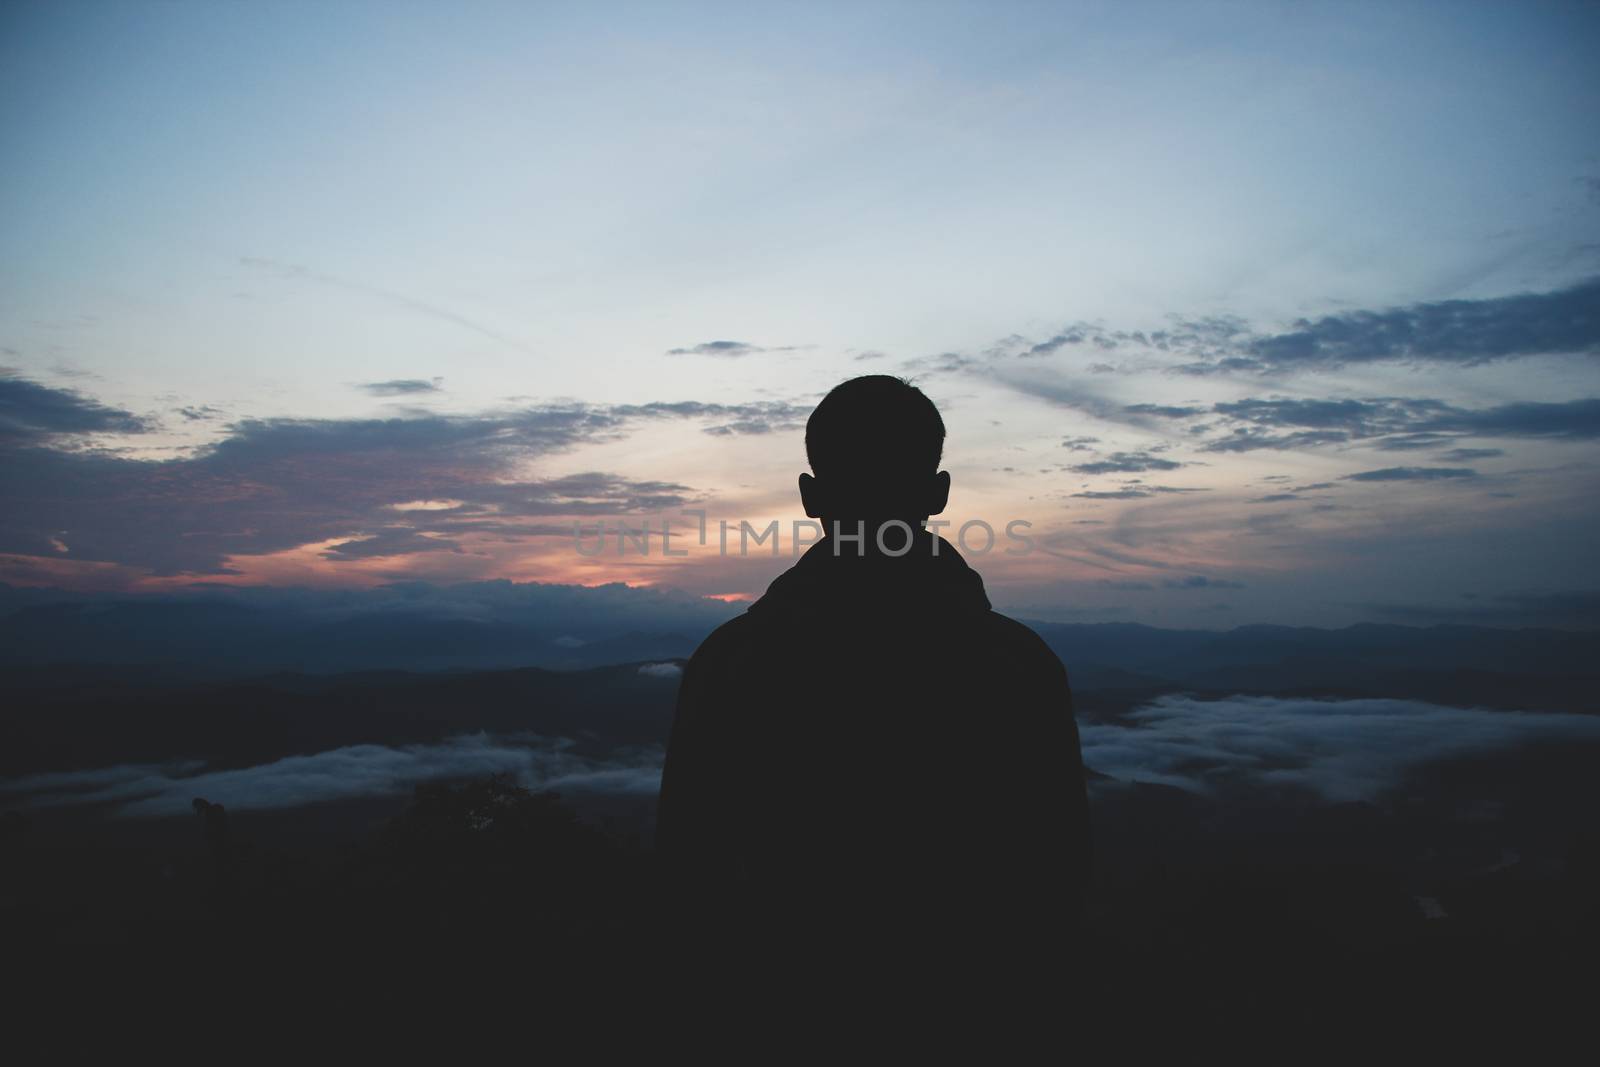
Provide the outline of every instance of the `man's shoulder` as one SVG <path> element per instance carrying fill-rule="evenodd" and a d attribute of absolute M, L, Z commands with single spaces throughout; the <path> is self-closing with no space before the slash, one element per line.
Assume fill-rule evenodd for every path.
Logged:
<path fill-rule="evenodd" d="M 722 623 L 703 639 L 688 661 L 692 665 L 713 662 L 736 656 L 753 638 L 755 628 L 753 618 L 747 613 L 742 613 Z"/>
<path fill-rule="evenodd" d="M 698 646 L 688 662 L 688 667 L 697 673 L 720 672 L 728 665 L 749 661 L 752 655 L 766 649 L 798 647 L 792 626 L 784 624 L 796 621 L 780 615 L 747 612 L 727 620 L 712 631 Z M 1065 667 L 1057 654 L 1036 631 L 1024 623 L 995 611 L 987 610 L 968 615 L 968 638 L 976 637 L 987 650 L 1039 675 L 1065 676 Z"/>
<path fill-rule="evenodd" d="M 1035 665 L 1042 670 L 1050 673 L 1066 671 L 1064 665 L 1057 654 L 1034 629 L 1024 623 L 995 611 L 991 610 L 982 614 L 981 625 L 994 643 L 1017 657 Z"/>

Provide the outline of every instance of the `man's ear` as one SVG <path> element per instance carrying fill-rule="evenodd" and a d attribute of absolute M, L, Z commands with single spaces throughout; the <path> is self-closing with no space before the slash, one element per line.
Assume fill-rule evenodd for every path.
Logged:
<path fill-rule="evenodd" d="M 821 486 L 811 474 L 801 473 L 798 479 L 798 484 L 801 498 L 805 513 L 808 517 L 821 519 L 823 515 Z"/>
<path fill-rule="evenodd" d="M 940 471 L 935 475 L 931 498 L 929 502 L 929 515 L 935 515 L 942 513 L 947 507 L 951 481 L 950 474 L 946 471 Z"/>

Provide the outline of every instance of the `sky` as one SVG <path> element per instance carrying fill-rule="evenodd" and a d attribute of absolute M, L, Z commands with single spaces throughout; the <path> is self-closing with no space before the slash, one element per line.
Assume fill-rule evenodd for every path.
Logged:
<path fill-rule="evenodd" d="M 1600 475 L 1600 10 L 1586 4 L 1020 3 L 688 4 L 8 3 L 0 15 L 0 583 L 123 594 L 232 585 L 363 589 L 399 580 L 624 583 L 738 600 L 755 596 L 793 559 L 805 416 L 832 385 L 862 372 L 908 376 L 941 406 L 953 525 L 989 523 L 960 541 L 999 609 L 1030 618 L 1218 628 L 1253 623 L 1336 626 L 1365 621 L 1591 626 L 1600 615 L 1595 529 Z M 631 544 L 584 556 L 572 531 L 672 523 L 679 557 Z M 776 521 L 782 540 L 738 554 L 738 524 Z M 1033 551 L 1007 553 L 1010 522 L 1023 522 Z"/>

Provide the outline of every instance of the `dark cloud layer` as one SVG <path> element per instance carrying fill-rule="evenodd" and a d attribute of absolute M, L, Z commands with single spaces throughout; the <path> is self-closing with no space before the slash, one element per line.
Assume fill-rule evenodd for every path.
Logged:
<path fill-rule="evenodd" d="M 808 346 L 763 346 L 745 342 L 729 340 L 714 340 L 690 346 L 669 349 L 666 354 L 671 356 L 694 355 L 703 355 L 727 358 L 737 358 L 754 354 L 801 351 Z"/>
<path fill-rule="evenodd" d="M 1402 783 L 1408 769 L 1432 761 L 1537 742 L 1600 741 L 1600 718 L 1580 715 L 1457 708 L 1406 700 L 1325 700 L 1238 696 L 1210 701 L 1175 695 L 1160 698 L 1127 716 L 1135 725 L 1084 724 L 1081 728 L 1084 763 L 1115 780 L 1163 783 L 1199 793 L 1230 786 L 1304 788 L 1334 802 L 1372 801 Z"/>
<path fill-rule="evenodd" d="M 222 410 L 210 405 L 195 405 L 178 408 L 179 414 L 187 421 L 209 421 L 220 417 L 227 413 Z"/>
<path fill-rule="evenodd" d="M 173 765 L 127 765 L 90 770 L 32 775 L 0 781 L 0 795 L 25 796 L 33 807 L 112 803 L 119 815 L 135 817 L 185 816 L 190 812 L 193 798 L 202 797 L 236 812 L 284 809 L 361 797 L 405 795 L 422 782 L 497 774 L 511 775 L 527 788 L 565 793 L 654 794 L 659 788 L 662 754 L 658 748 L 603 758 L 580 756 L 571 741 L 532 736 L 502 737 L 481 733 L 453 738 L 441 744 L 400 746 L 360 744 L 244 768 L 206 771 L 192 763 Z"/>
<path fill-rule="evenodd" d="M 715 340 L 687 347 L 681 347 L 668 350 L 667 355 L 709 355 L 735 358 L 764 351 L 761 347 L 747 343 L 727 340 Z"/>
<path fill-rule="evenodd" d="M 1296 320 L 1287 331 L 1259 333 L 1233 315 L 1188 320 L 1176 315 L 1167 329 L 1149 331 L 1109 329 L 1092 323 L 1076 323 L 1039 343 L 1011 337 L 994 347 L 994 354 L 1029 359 L 1075 350 L 1172 353 L 1194 360 L 1178 369 L 1198 374 L 1225 372 L 1284 372 L 1334 369 L 1345 366 L 1390 361 L 1471 365 L 1532 356 L 1600 353 L 1600 278 L 1590 278 L 1561 290 L 1489 298 L 1431 301 L 1378 310 L 1355 310 Z"/>
<path fill-rule="evenodd" d="M 72 390 L 55 389 L 0 371 L 0 445 L 33 444 L 69 436 L 101 433 L 134 434 L 146 432 L 150 427 L 147 421 L 127 411 L 103 405 Z"/>
<path fill-rule="evenodd" d="M 1476 410 L 1442 409 L 1434 416 L 1413 427 L 1417 430 L 1477 436 L 1585 440 L 1600 438 L 1600 398 L 1591 397 L 1562 403 L 1523 402 Z"/>
<path fill-rule="evenodd" d="M 440 392 L 442 379 L 436 377 L 432 379 L 396 379 L 378 382 L 362 383 L 357 387 L 375 396 L 413 395 Z"/>
<path fill-rule="evenodd" d="M 682 402 L 652 402 L 640 405 L 612 405 L 607 409 L 611 414 L 623 418 L 682 418 L 708 421 L 712 424 L 704 427 L 704 432 L 718 436 L 760 434 L 803 428 L 809 409 L 781 401 L 761 401 L 735 405 L 686 401 Z"/>
<path fill-rule="evenodd" d="M 1422 481 L 1448 480 L 1477 477 L 1477 471 L 1466 468 L 1415 467 L 1392 467 L 1359 472 L 1345 476 L 1348 480 L 1364 482 Z"/>
<path fill-rule="evenodd" d="M 1126 412 L 1139 415 L 1150 415 L 1168 418 L 1185 418 L 1205 414 L 1208 409 L 1191 406 L 1161 405 L 1146 403 L 1128 405 L 1124 408 Z"/>
<path fill-rule="evenodd" d="M 1388 451 L 1413 451 L 1444 447 L 1459 439 L 1475 437 L 1558 440 L 1590 440 L 1600 438 L 1600 398 L 1589 397 L 1562 402 L 1520 402 L 1479 409 L 1461 408 L 1433 398 L 1310 399 L 1271 397 L 1217 403 L 1207 410 L 1136 405 L 1122 409 L 1139 415 L 1187 420 L 1201 414 L 1221 420 L 1222 432 L 1208 437 L 1200 447 L 1211 452 L 1297 449 L 1369 441 Z M 1498 450 L 1470 450 L 1473 456 L 1499 454 Z"/>
<path fill-rule="evenodd" d="M 621 439 L 641 424 L 663 420 L 700 422 L 713 435 L 765 433 L 798 425 L 798 409 L 775 400 L 749 404 L 653 403 L 634 405 L 549 404 L 477 415 L 414 414 L 386 419 L 246 419 L 229 424 L 226 436 L 185 457 L 144 461 L 77 445 L 83 434 L 144 431 L 142 419 L 83 397 L 13 377 L 0 380 L 0 541 L 0 553 L 110 562 L 150 568 L 156 573 L 228 573 L 226 556 L 267 553 L 332 539 L 345 539 L 325 553 L 330 560 L 460 549 L 452 536 L 492 527 L 505 537 L 538 533 L 519 519 L 619 515 L 681 507 L 696 497 L 691 486 L 597 471 L 544 479 L 527 477 L 525 464 L 587 444 Z M 449 508 L 396 509 L 413 501 L 448 501 Z"/>
<path fill-rule="evenodd" d="M 1173 589 L 1189 590 L 1202 589 L 1238 589 L 1245 588 L 1244 583 L 1231 580 L 1212 578 L 1201 575 L 1191 575 L 1180 578 L 1165 579 L 1162 583 L 1163 587 Z"/>
<path fill-rule="evenodd" d="M 336 560 L 347 560 L 446 550 L 459 553 L 463 550 L 457 543 L 444 538 L 428 536 L 410 527 L 392 526 L 381 528 L 361 538 L 332 545 L 321 554 L 326 558 Z"/>
<path fill-rule="evenodd" d="M 1080 726 L 1084 763 L 1102 776 L 1095 788 L 1122 782 L 1159 783 L 1198 793 L 1245 788 L 1306 790 L 1330 802 L 1375 802 L 1402 785 L 1411 770 L 1426 763 L 1531 744 L 1600 742 L 1600 718 L 1580 715 L 1451 707 L 1410 700 L 1380 699 L 1334 700 L 1236 696 L 1214 701 L 1170 694 L 1130 712 L 1124 723 L 1085 723 Z M 399 746 L 361 744 L 235 769 L 208 770 L 196 763 L 127 765 L 34 775 L 0 781 L 0 795 L 23 798 L 31 806 L 108 805 L 125 817 L 187 817 L 197 795 L 236 811 L 285 809 L 361 797 L 406 795 L 420 782 L 507 773 L 527 787 L 564 793 L 653 795 L 660 787 L 661 751 L 657 747 L 586 756 L 571 741 L 535 736 L 478 734 L 458 736 L 439 744 Z"/>
<path fill-rule="evenodd" d="M 1502 359 L 1548 354 L 1593 354 L 1600 351 L 1600 277 L 1558 291 L 1478 300 L 1455 300 L 1421 303 L 1378 311 L 1356 311 L 1297 321 L 1288 332 L 1250 339 L 1241 355 L 1262 370 L 1321 369 L 1386 360 L 1429 361 L 1471 365 Z"/>
<path fill-rule="evenodd" d="M 1217 403 L 1211 408 L 1212 413 L 1231 419 L 1258 425 L 1340 431 L 1353 436 L 1369 437 L 1411 427 L 1416 421 L 1445 408 L 1442 403 L 1434 400 L 1391 400 L 1252 398 L 1240 401 Z"/>
<path fill-rule="evenodd" d="M 1103 353 L 1126 348 L 1146 349 L 1225 359 L 1235 352 L 1241 339 L 1249 337 L 1249 331 L 1243 320 L 1229 315 L 1195 319 L 1173 318 L 1173 325 L 1167 329 L 1148 331 L 1130 331 L 1109 329 L 1097 324 L 1082 322 L 1069 326 L 1047 340 L 1030 346 L 1021 337 L 1009 339 L 998 347 L 998 351 L 1015 352 L 1021 358 L 1048 356 L 1064 350 L 1083 348 Z M 1019 352 L 1017 341 L 1025 346 Z"/>
<path fill-rule="evenodd" d="M 1303 431 L 1279 434 L 1264 432 L 1257 429 L 1236 428 L 1227 436 L 1210 441 L 1202 446 L 1202 451 L 1215 452 L 1234 452 L 1253 451 L 1263 449 L 1290 450 L 1342 443 L 1349 440 L 1349 435 L 1341 431 Z"/>
<path fill-rule="evenodd" d="M 1201 487 L 1176 487 L 1161 485 L 1130 484 L 1116 490 L 1093 491 L 1087 490 L 1072 494 L 1074 498 L 1095 499 L 1140 499 L 1162 494 L 1179 494 L 1209 491 Z"/>
<path fill-rule="evenodd" d="M 1075 472 L 1086 474 L 1100 474 L 1117 472 L 1134 473 L 1157 470 L 1168 471 L 1182 468 L 1183 463 L 1154 456 L 1146 452 L 1117 452 L 1104 459 L 1070 467 Z"/>

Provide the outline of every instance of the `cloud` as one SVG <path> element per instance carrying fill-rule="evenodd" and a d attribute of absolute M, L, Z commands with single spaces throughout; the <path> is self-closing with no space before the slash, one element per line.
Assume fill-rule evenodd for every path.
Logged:
<path fill-rule="evenodd" d="M 728 340 L 714 340 L 686 347 L 670 348 L 666 354 L 671 356 L 702 355 L 729 358 L 738 358 L 754 354 L 801 351 L 812 346 L 762 346 L 744 342 Z M 883 355 L 879 353 L 869 353 L 856 357 L 860 359 L 871 358 Z"/>
<path fill-rule="evenodd" d="M 1436 448 L 1450 442 L 1450 437 L 1429 433 L 1412 433 L 1383 438 L 1377 442 L 1377 447 L 1384 451 L 1418 451 Z"/>
<path fill-rule="evenodd" d="M 144 433 L 144 420 L 81 396 L 12 377 L 0 379 L 0 553 L 113 563 L 148 568 L 156 574 L 229 573 L 228 557 L 258 555 L 339 539 L 324 558 L 347 561 L 375 555 L 461 550 L 452 538 L 471 531 L 512 537 L 548 535 L 553 529 L 528 519 L 622 515 L 682 507 L 698 497 L 692 486 L 596 470 L 543 479 L 529 474 L 529 462 L 628 437 L 641 425 L 665 421 L 693 422 L 712 435 L 767 434 L 803 426 L 804 410 L 783 400 L 733 404 L 687 401 L 608 405 L 549 403 L 475 414 L 416 412 L 383 419 L 256 418 L 230 422 L 224 435 L 185 455 L 149 461 L 80 446 L 84 433 Z M 450 500 L 449 509 L 408 509 L 405 502 Z"/>
<path fill-rule="evenodd" d="M 1426 481 L 1477 477 L 1477 471 L 1467 468 L 1413 467 L 1393 467 L 1360 472 L 1344 476 L 1347 480 L 1367 482 L 1414 481 Z"/>
<path fill-rule="evenodd" d="M 624 419 L 582 406 L 553 406 L 477 417 L 432 415 L 368 420 L 255 419 L 233 423 L 227 435 L 190 455 L 155 462 L 45 448 L 16 450 L 0 466 L 0 495 L 9 505 L 0 519 L 0 551 L 39 556 L 53 535 L 71 545 L 72 557 L 147 567 L 158 573 L 227 573 L 226 557 L 273 552 L 395 525 L 392 504 L 419 499 L 455 499 L 464 503 L 443 518 L 419 513 L 410 525 L 444 532 L 467 516 L 557 515 L 569 503 L 573 514 L 605 513 L 686 500 L 685 490 L 654 483 L 629 484 L 613 475 L 535 481 L 517 476 L 524 461 L 570 450 L 579 444 L 623 436 Z"/>
<path fill-rule="evenodd" d="M 1428 302 L 1378 311 L 1354 311 L 1297 321 L 1289 332 L 1250 339 L 1242 353 L 1261 370 L 1326 369 L 1352 364 L 1396 360 L 1441 362 L 1466 365 L 1544 354 L 1592 354 L 1600 351 L 1600 278 L 1592 278 L 1568 288 L 1546 293 L 1528 293 L 1489 299 Z"/>
<path fill-rule="evenodd" d="M 702 343 L 689 347 L 681 347 L 668 350 L 667 355 L 709 355 L 735 358 L 765 351 L 761 347 L 747 343 L 727 340 L 717 340 Z"/>
<path fill-rule="evenodd" d="M 1379 398 L 1365 399 L 1302 399 L 1276 397 L 1248 399 L 1214 404 L 1212 413 L 1233 424 L 1225 435 L 1206 442 L 1201 450 L 1213 452 L 1240 452 L 1264 449 L 1283 450 L 1317 447 L 1394 434 L 1408 434 L 1403 438 L 1389 437 L 1382 447 L 1405 448 L 1434 446 L 1447 439 L 1430 434 L 1424 442 L 1415 443 L 1413 430 L 1450 408 L 1441 401 L 1429 399 Z"/>
<path fill-rule="evenodd" d="M 984 372 L 988 378 L 1019 393 L 1050 404 L 1079 411 L 1102 421 L 1145 428 L 1158 424 L 1159 412 L 1145 410 L 1145 405 L 1126 405 L 1097 384 L 1085 381 L 1080 377 L 1063 377 L 1042 366 L 1023 368 L 1001 366 L 986 368 Z M 976 361 L 951 355 L 944 357 L 952 361 L 944 370 L 969 369 Z"/>
<path fill-rule="evenodd" d="M 917 376 L 931 374 L 952 374 L 974 369 L 980 365 L 980 360 L 953 352 L 943 352 L 935 354 L 910 358 L 902 361 L 899 367 L 903 374 L 914 381 Z"/>
<path fill-rule="evenodd" d="M 762 401 L 739 404 L 726 404 L 685 401 L 681 402 L 653 402 L 635 405 L 612 405 L 606 410 L 614 416 L 632 419 L 687 418 L 718 421 L 705 427 L 703 432 L 717 436 L 763 434 L 803 428 L 809 409 L 784 401 Z"/>
<path fill-rule="evenodd" d="M 1287 434 L 1274 434 L 1245 429 L 1235 429 L 1230 436 L 1210 441 L 1201 446 L 1201 451 L 1214 452 L 1238 452 L 1264 449 L 1287 450 L 1342 443 L 1349 439 L 1349 435 L 1342 431 L 1304 431 Z"/>
<path fill-rule="evenodd" d="M 1470 462 L 1481 459 L 1498 457 L 1505 455 L 1504 450 L 1496 448 L 1456 448 L 1440 454 L 1437 458 L 1449 462 Z"/>
<path fill-rule="evenodd" d="M 151 428 L 148 421 L 124 410 L 100 404 L 76 391 L 56 389 L 7 373 L 0 373 L 0 445 L 43 444 L 67 437 L 97 433 L 138 434 L 147 432 Z"/>
<path fill-rule="evenodd" d="M 1157 405 L 1157 404 L 1142 403 L 1124 406 L 1124 411 L 1135 414 L 1157 416 L 1165 418 L 1186 418 L 1206 414 L 1208 409 L 1191 406 Z"/>
<path fill-rule="evenodd" d="M 444 538 L 427 536 L 410 527 L 392 526 L 329 547 L 321 553 L 324 558 L 335 560 L 347 560 L 446 550 L 459 553 L 463 549 L 456 543 Z"/>
<path fill-rule="evenodd" d="M 1520 402 L 1479 409 L 1461 408 L 1433 398 L 1306 399 L 1271 397 L 1217 403 L 1206 413 L 1221 418 L 1225 431 L 1204 441 L 1200 450 L 1211 452 L 1300 449 L 1372 440 L 1384 451 L 1410 451 L 1436 448 L 1461 438 L 1484 437 L 1567 440 L 1587 440 L 1600 437 L 1600 398 L 1583 398 L 1561 402 Z M 1187 418 L 1195 409 L 1138 405 L 1139 413 L 1162 418 Z"/>
<path fill-rule="evenodd" d="M 1407 770 L 1427 762 L 1538 742 L 1600 742 L 1600 718 L 1576 715 L 1455 708 L 1403 700 L 1320 700 L 1238 696 L 1210 701 L 1175 695 L 1162 697 L 1126 716 L 1135 726 L 1087 723 L 1080 726 L 1084 764 L 1117 780 L 1161 783 L 1200 793 L 1230 786 L 1303 788 L 1334 802 L 1372 801 L 1403 783 Z"/>
<path fill-rule="evenodd" d="M 1245 588 L 1244 583 L 1223 579 L 1218 579 L 1200 575 L 1192 575 L 1181 578 L 1166 579 L 1161 583 L 1164 588 L 1185 590 L 1204 589 L 1240 589 Z"/>
<path fill-rule="evenodd" d="M 689 486 L 656 480 L 631 480 L 608 472 L 586 472 L 548 480 L 523 483 L 499 503 L 499 513 L 525 515 L 614 515 L 681 507 L 688 502 Z"/>
<path fill-rule="evenodd" d="M 715 436 L 753 435 L 770 433 L 775 429 L 787 429 L 793 426 L 789 424 L 776 425 L 763 419 L 740 419 L 703 428 L 704 433 Z"/>
<path fill-rule="evenodd" d="M 408 794 L 420 782 L 511 773 L 527 788 L 562 792 L 653 793 L 659 789 L 662 753 L 657 748 L 602 758 L 579 756 L 572 741 L 534 737 L 500 737 L 480 733 L 457 737 L 440 744 L 393 747 L 366 743 L 239 769 L 198 771 L 193 764 L 173 766 L 125 766 L 49 775 L 33 775 L 0 782 L 0 793 L 26 796 L 31 806 L 53 806 L 115 803 L 120 816 L 153 817 L 188 815 L 196 796 L 236 811 L 285 809 L 344 799 Z"/>
<path fill-rule="evenodd" d="M 1052 354 L 1064 346 L 1087 343 L 1101 343 L 1099 332 L 1087 327 L 1080 329 L 1069 329 L 1045 341 L 1033 345 L 1020 354 L 1025 357 L 1038 356 Z M 1102 343 L 1102 347 L 1109 347 Z"/>
<path fill-rule="evenodd" d="M 1192 319 L 1169 315 L 1171 327 L 1152 331 L 1111 329 L 1091 323 L 1072 324 L 1044 341 L 1031 344 L 1021 337 L 1010 337 L 988 350 L 991 359 L 1038 359 L 1071 350 L 1177 354 L 1191 361 L 1174 369 L 1201 375 L 1223 372 L 1272 373 L 1331 370 L 1350 365 L 1397 361 L 1467 365 L 1544 355 L 1593 355 L 1600 352 L 1600 276 L 1558 290 L 1487 298 L 1422 302 L 1376 310 L 1352 310 L 1295 321 L 1287 331 L 1259 332 L 1234 315 Z M 1163 405 L 1134 405 L 1138 408 L 1157 408 Z"/>
<path fill-rule="evenodd" d="M 1084 763 L 1118 781 L 1160 783 L 1199 793 L 1241 788 L 1306 789 L 1331 802 L 1371 802 L 1403 784 L 1409 770 L 1425 763 L 1535 743 L 1600 743 L 1600 717 L 1550 713 L 1491 711 L 1388 699 L 1334 700 L 1236 696 L 1214 701 L 1169 694 L 1128 713 L 1123 724 L 1080 724 Z M 498 736 L 478 732 L 430 745 L 396 746 L 361 744 L 239 769 L 204 770 L 199 764 L 129 765 L 0 780 L 0 794 L 25 798 L 32 807 L 112 803 L 126 817 L 190 817 L 192 798 L 201 797 L 235 811 L 278 810 L 359 797 L 402 796 L 423 782 L 507 772 L 529 788 L 561 792 L 651 795 L 659 788 L 661 750 L 654 747 L 599 756 L 583 754 L 573 742 L 530 735 Z"/>
<path fill-rule="evenodd" d="M 1140 499 L 1159 494 L 1177 494 L 1210 491 L 1200 487 L 1175 487 L 1160 485 L 1132 484 L 1117 490 L 1097 491 L 1083 491 L 1072 494 L 1074 498 L 1097 499 Z"/>
<path fill-rule="evenodd" d="M 666 678 L 681 677 L 682 673 L 682 666 L 673 662 L 644 664 L 639 667 L 638 673 L 645 676 Z"/>
<path fill-rule="evenodd" d="M 128 764 L 96 769 L 38 773 L 0 780 L 0 795 L 18 796 L 60 794 L 89 794 L 130 787 L 137 788 L 133 783 L 187 775 L 203 769 L 205 761 L 181 760 L 158 764 Z"/>
<path fill-rule="evenodd" d="M 1150 455 L 1148 452 L 1117 452 L 1104 459 L 1070 467 L 1072 471 L 1085 474 L 1100 474 L 1116 472 L 1136 473 L 1155 470 L 1164 471 L 1179 469 L 1186 464 Z"/>
<path fill-rule="evenodd" d="M 1108 329 L 1097 324 L 1080 322 L 1067 327 L 1045 341 L 1034 344 L 1017 353 L 1020 359 L 1052 355 L 1065 348 L 1086 347 L 1099 352 L 1133 348 L 1211 356 L 1222 358 L 1228 354 L 1239 338 L 1250 336 L 1244 320 L 1231 316 L 1223 316 L 1188 319 L 1178 316 L 1168 316 L 1172 324 L 1169 328 L 1149 331 Z M 1012 351 L 1017 345 L 1003 342 L 998 351 Z M 1027 345 L 1024 338 L 1007 339 Z"/>
<path fill-rule="evenodd" d="M 1108 421 L 1152 429 L 1163 423 L 1209 417 L 1214 421 L 1189 426 L 1188 432 L 1201 451 L 1216 453 L 1319 448 L 1375 439 L 1384 450 L 1419 450 L 1444 446 L 1458 438 L 1483 436 L 1579 440 L 1600 437 L 1600 397 L 1561 402 L 1524 402 L 1477 409 L 1463 408 L 1435 398 L 1394 397 L 1336 398 L 1257 397 L 1215 403 L 1205 408 L 1196 405 L 1120 404 L 1108 395 L 1080 381 L 1057 380 L 1040 373 L 1023 374 L 1001 370 L 991 376 L 1019 392 Z"/>
<path fill-rule="evenodd" d="M 1215 404 L 1211 410 L 1215 414 L 1254 425 L 1343 431 L 1353 436 L 1368 437 L 1410 428 L 1420 419 L 1447 408 L 1441 401 L 1382 398 L 1362 400 L 1354 399 L 1297 399 L 1277 397 L 1264 399 L 1256 398 Z"/>
<path fill-rule="evenodd" d="M 1450 408 L 1444 409 L 1414 427 L 1419 430 L 1487 437 L 1534 438 L 1581 440 L 1600 438 L 1600 398 L 1591 397 L 1559 403 L 1519 402 L 1486 409 L 1471 410 Z"/>
<path fill-rule="evenodd" d="M 431 379 L 395 379 L 381 382 L 359 383 L 356 387 L 376 396 L 389 396 L 434 393 L 442 391 L 441 383 L 443 379 L 438 376 Z"/>

